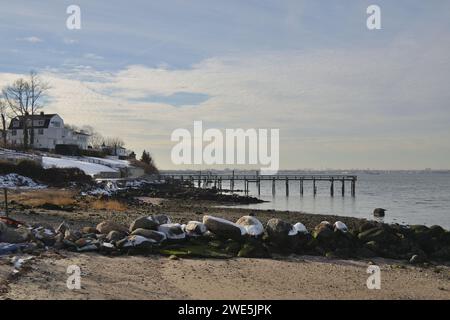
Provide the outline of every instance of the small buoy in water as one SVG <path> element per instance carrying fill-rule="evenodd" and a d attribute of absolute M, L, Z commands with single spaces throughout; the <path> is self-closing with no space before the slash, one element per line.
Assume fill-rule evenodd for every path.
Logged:
<path fill-rule="evenodd" d="M 375 208 L 373 212 L 374 216 L 379 217 L 384 217 L 385 215 L 385 211 L 387 211 L 386 209 L 380 208 Z"/>

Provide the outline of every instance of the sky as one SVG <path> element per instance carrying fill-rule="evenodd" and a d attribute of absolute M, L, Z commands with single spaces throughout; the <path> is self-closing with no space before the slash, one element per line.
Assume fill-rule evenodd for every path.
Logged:
<path fill-rule="evenodd" d="M 0 88 L 35 69 L 51 86 L 43 111 L 62 115 L 66 123 L 79 126 L 91 125 L 106 136 L 120 136 L 137 154 L 148 149 L 161 169 L 206 169 L 208 166 L 176 166 L 171 159 L 171 133 L 178 128 L 193 130 L 194 121 L 203 121 L 204 128 L 280 129 L 280 169 L 325 168 L 346 169 L 450 169 L 450 2 L 446 0 L 425 1 L 413 0 L 388 1 L 262 0 L 220 1 L 216 0 L 110 1 L 10 1 L 0 0 Z M 366 8 L 373 3 L 381 7 L 381 30 L 368 30 Z M 67 7 L 74 4 L 81 8 L 81 30 L 70 30 L 66 27 Z"/>

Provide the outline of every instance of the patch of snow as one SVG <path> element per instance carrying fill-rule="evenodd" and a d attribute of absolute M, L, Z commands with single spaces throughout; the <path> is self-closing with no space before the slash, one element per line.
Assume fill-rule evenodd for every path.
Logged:
<path fill-rule="evenodd" d="M 251 236 L 258 236 L 263 234 L 264 232 L 264 228 L 262 224 L 258 219 L 254 217 L 249 216 L 246 218 L 251 220 L 253 224 L 249 225 L 242 225 L 243 228 L 245 228 L 247 234 Z"/>
<path fill-rule="evenodd" d="M 297 232 L 298 233 L 308 234 L 309 233 L 307 229 L 302 223 L 299 222 L 295 224 L 294 225 L 293 227 Z"/>
<path fill-rule="evenodd" d="M 340 221 L 338 221 L 334 223 L 334 229 L 335 229 L 339 230 L 343 232 L 347 232 L 348 231 L 348 227 L 342 222 Z"/>
<path fill-rule="evenodd" d="M 35 189 L 42 189 L 47 187 L 45 186 L 37 183 L 30 178 L 19 175 L 15 173 L 9 173 L 11 174 L 4 175 L 0 175 L 0 188 L 4 188 Z"/>
<path fill-rule="evenodd" d="M 105 172 L 112 172 L 116 173 L 119 170 L 101 164 L 93 163 L 66 157 L 59 158 L 49 157 L 42 157 L 42 164 L 44 168 L 50 168 L 54 167 L 59 168 L 77 168 L 85 172 L 85 174 L 93 176 Z"/>

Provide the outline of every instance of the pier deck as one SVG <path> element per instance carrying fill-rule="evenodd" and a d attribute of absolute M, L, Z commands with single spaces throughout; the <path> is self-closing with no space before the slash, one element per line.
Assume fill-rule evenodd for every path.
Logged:
<path fill-rule="evenodd" d="M 198 172 L 200 173 L 164 173 L 160 174 L 160 178 L 173 180 L 186 181 L 191 182 L 193 186 L 197 185 L 198 187 L 210 185 L 223 191 L 223 182 L 229 182 L 229 190 L 234 191 L 235 181 L 240 181 L 244 182 L 244 192 L 248 195 L 250 183 L 256 183 L 259 196 L 261 192 L 261 184 L 265 182 L 272 182 L 272 194 L 275 195 L 277 181 L 285 181 L 285 186 L 286 196 L 289 196 L 289 187 L 292 182 L 299 182 L 299 187 L 300 195 L 304 194 L 304 181 L 312 181 L 313 194 L 317 195 L 317 183 L 330 182 L 330 194 L 333 198 L 335 194 L 335 184 L 340 184 L 341 188 L 341 195 L 345 197 L 345 191 L 346 183 L 350 183 L 350 195 L 354 197 L 356 194 L 356 187 L 357 175 L 331 175 L 327 174 L 323 175 L 308 175 L 286 174 L 271 175 L 249 174 L 223 174 Z"/>

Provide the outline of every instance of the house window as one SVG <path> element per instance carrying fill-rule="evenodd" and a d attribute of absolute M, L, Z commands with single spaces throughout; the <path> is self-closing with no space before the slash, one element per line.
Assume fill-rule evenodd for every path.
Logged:
<path fill-rule="evenodd" d="M 19 128 L 19 121 L 13 121 L 13 127 L 17 128 L 18 126 Z"/>
<path fill-rule="evenodd" d="M 60 122 L 58 121 L 52 121 L 52 125 L 55 127 L 59 127 L 58 128 L 60 127 Z"/>
<path fill-rule="evenodd" d="M 12 136 L 16 136 L 17 134 L 17 130 L 12 130 Z"/>
<path fill-rule="evenodd" d="M 38 129 L 38 133 L 39 135 L 43 135 L 44 134 L 44 130 L 42 129 Z"/>

